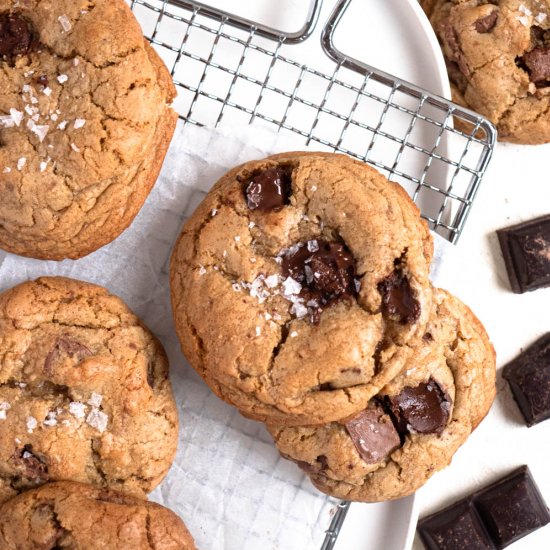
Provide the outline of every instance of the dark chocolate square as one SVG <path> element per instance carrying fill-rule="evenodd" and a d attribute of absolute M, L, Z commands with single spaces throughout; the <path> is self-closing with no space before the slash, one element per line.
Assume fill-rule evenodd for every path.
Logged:
<path fill-rule="evenodd" d="M 542 217 L 510 227 L 499 230 L 497 232 L 508 274 L 513 291 L 517 293 L 522 293 L 550 286 L 550 214 Z"/>
<path fill-rule="evenodd" d="M 550 333 L 547 333 L 511 362 L 503 368 L 503 377 L 508 381 L 514 397 L 525 419 L 528 427 L 550 418 Z"/>
<path fill-rule="evenodd" d="M 509 545 L 550 522 L 550 516 L 546 505 L 533 479 L 527 466 L 523 466 L 507 476 L 474 495 L 474 504 L 488 532 L 499 550 Z"/>
<path fill-rule="evenodd" d="M 428 550 L 494 550 L 494 546 L 480 520 L 475 509 L 472 505 L 472 499 L 471 497 L 455 503 L 443 510 L 421 520 L 418 526 L 418 531 L 421 538 Z"/>

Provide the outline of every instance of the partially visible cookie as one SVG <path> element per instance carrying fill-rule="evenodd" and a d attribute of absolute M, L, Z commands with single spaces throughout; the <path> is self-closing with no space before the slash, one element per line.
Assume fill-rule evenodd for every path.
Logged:
<path fill-rule="evenodd" d="M 0 505 L 0 547 L 4 550 L 45 550 L 67 548 L 75 550 L 195 550 L 193 538 L 180 518 L 170 510 L 159 505 L 117 492 L 75 482 L 59 482 L 47 484 L 37 489 L 28 491 Z"/>
<path fill-rule="evenodd" d="M 446 58 L 455 101 L 480 113 L 496 123 L 500 140 L 529 144 L 545 143 L 550 141 L 550 120 L 548 113 L 550 106 L 550 0 L 497 0 L 489 2 L 485 0 L 425 0 L 423 3 L 441 43 Z"/>
<path fill-rule="evenodd" d="M 142 206 L 156 180 L 175 127 L 178 115 L 169 107 L 176 93 L 169 71 L 143 36 L 140 26 L 124 0 L 60 0 L 46 2 L 37 0 L 0 0 L 0 197 L 0 247 L 10 252 L 42 259 L 79 258 L 112 241 L 130 224 Z"/>
<path fill-rule="evenodd" d="M 495 395 L 495 362 L 494 351 L 482 325 L 465 305 L 445 291 L 435 290 L 434 295 L 434 310 L 423 339 L 415 346 L 413 355 L 403 373 L 386 385 L 359 415 L 323 426 L 293 427 L 268 426 L 282 455 L 294 461 L 309 474 L 313 482 L 321 491 L 342 499 L 372 502 L 400 498 L 413 492 L 423 485 L 431 475 L 449 464 L 453 455 L 487 413 Z"/>
<path fill-rule="evenodd" d="M 178 417 L 168 376 L 168 362 L 161 344 L 120 299 L 98 286 L 65 278 L 43 278 L 17 286 L 0 295 L 0 502 L 26 490 L 49 481 L 70 480 L 85 482 L 143 497 L 161 481 L 174 459 L 178 437 Z"/>
<path fill-rule="evenodd" d="M 171 294 L 176 327 L 186 358 L 218 395 L 233 404 L 251 418 L 291 424 L 322 423 L 359 412 L 379 389 L 398 373 L 409 350 L 405 344 L 422 332 L 430 313 L 431 293 L 428 276 L 433 244 L 426 224 L 405 191 L 369 166 L 344 155 L 297 152 L 246 163 L 223 176 L 186 223 L 171 259 Z"/>

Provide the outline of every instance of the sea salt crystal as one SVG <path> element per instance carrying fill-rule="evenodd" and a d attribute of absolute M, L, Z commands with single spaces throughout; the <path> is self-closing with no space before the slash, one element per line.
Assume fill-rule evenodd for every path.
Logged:
<path fill-rule="evenodd" d="M 47 162 L 43 161 L 41 162 L 40 163 L 40 172 L 44 172 L 46 170 L 47 166 Z"/>
<path fill-rule="evenodd" d="M 62 121 L 57 127 L 58 129 L 64 131 L 68 123 L 68 121 Z"/>
<path fill-rule="evenodd" d="M 308 251 L 313 253 L 314 252 L 318 251 L 319 249 L 318 241 L 316 240 L 310 240 L 309 242 L 308 240 L 307 247 Z"/>
<path fill-rule="evenodd" d="M 256 326 L 255 332 L 256 330 L 256 335 L 258 338 L 261 334 L 261 328 L 258 326 Z"/>
<path fill-rule="evenodd" d="M 102 395 L 94 392 L 93 391 L 90 398 L 87 403 L 93 407 L 100 407 L 103 397 Z"/>
<path fill-rule="evenodd" d="M 5 411 L 10 409 L 11 407 L 11 405 L 7 402 L 0 402 L 0 410 L 4 410 Z"/>
<path fill-rule="evenodd" d="M 519 7 L 519 11 L 523 13 L 527 16 L 529 16 L 533 13 L 524 5 L 522 3 Z"/>
<path fill-rule="evenodd" d="M 293 277 L 289 277 L 283 281 L 284 295 L 287 296 L 295 295 L 301 293 L 302 287 L 300 283 L 292 278 Z"/>
<path fill-rule="evenodd" d="M 18 128 L 24 116 L 22 112 L 14 108 L 10 108 L 10 114 L 13 121 Z"/>
<path fill-rule="evenodd" d="M 58 76 L 57 79 L 60 84 L 63 84 L 68 81 L 69 78 L 68 77 L 66 74 L 62 74 Z"/>
<path fill-rule="evenodd" d="M 43 94 L 49 97 L 50 95 L 51 97 L 52 89 L 48 87 L 47 87 L 45 87 L 42 91 Z"/>
<path fill-rule="evenodd" d="M 11 172 L 11 168 L 9 167 L 5 167 L 3 171 L 3 173 L 9 173 Z"/>
<path fill-rule="evenodd" d="M 240 236 L 235 236 L 234 239 L 236 242 L 239 242 L 241 238 Z"/>
<path fill-rule="evenodd" d="M 199 275 L 203 276 L 207 271 L 205 267 L 201 265 L 200 264 Z"/>
<path fill-rule="evenodd" d="M 317 186 L 311 186 L 310 190 L 311 188 L 311 192 L 312 190 L 313 192 L 317 191 Z"/>
<path fill-rule="evenodd" d="M 56 113 L 52 113 L 50 117 L 51 120 L 55 122 L 56 121 L 58 120 L 58 115 Z"/>
<path fill-rule="evenodd" d="M 268 321 L 272 319 L 272 316 L 267 312 L 265 312 L 264 315 L 265 320 Z"/>
<path fill-rule="evenodd" d="M 291 313 L 292 313 L 298 318 L 302 318 L 306 316 L 308 312 L 308 309 L 302 304 L 298 302 L 294 303 L 291 309 Z"/>
<path fill-rule="evenodd" d="M 72 28 L 72 25 L 68 17 L 64 14 L 60 16 L 57 18 L 65 32 L 69 32 Z"/>
<path fill-rule="evenodd" d="M 544 22 L 547 18 L 547 14 L 545 13 L 540 13 L 535 17 L 535 21 L 540 24 Z"/>
<path fill-rule="evenodd" d="M 3 115 L 1 116 L 0 117 L 0 125 L 1 125 L 5 128 L 12 128 L 16 125 L 11 115 Z"/>
<path fill-rule="evenodd" d="M 6 411 L 4 410 L 0 410 L 0 420 L 6 420 Z"/>
<path fill-rule="evenodd" d="M 20 172 L 23 169 L 26 164 L 26 158 L 24 157 L 22 157 L 18 160 L 17 164 L 17 168 Z"/>
<path fill-rule="evenodd" d="M 290 334 L 290 337 L 293 338 L 297 337 L 298 336 L 298 332 L 294 331 L 293 330 Z"/>
<path fill-rule="evenodd" d="M 33 430 L 37 428 L 38 422 L 33 416 L 29 416 L 26 420 L 26 424 L 28 433 L 33 433 Z"/>
<path fill-rule="evenodd" d="M 51 427 L 57 425 L 57 413 L 53 411 L 49 411 L 47 415 L 45 420 L 43 422 L 44 425 Z"/>
<path fill-rule="evenodd" d="M 77 144 L 71 143 L 70 145 L 72 150 L 78 153 L 82 152 L 81 151 L 76 145 Z"/>
<path fill-rule="evenodd" d="M 22 88 L 23 93 L 30 93 L 32 90 L 31 86 L 27 84 L 24 84 Z"/>
<path fill-rule="evenodd" d="M 86 422 L 101 433 L 105 432 L 108 422 L 108 415 L 103 412 L 99 410 L 94 408 L 88 415 L 86 419 Z"/>
<path fill-rule="evenodd" d="M 84 119 L 76 119 L 74 123 L 74 127 L 75 129 L 79 129 L 85 126 L 86 122 L 86 120 Z"/>
<path fill-rule="evenodd" d="M 40 142 L 42 143 L 46 136 L 49 130 L 49 125 L 37 125 L 33 120 L 29 120 L 27 124 L 27 128 L 38 137 Z"/>
<path fill-rule="evenodd" d="M 218 211 L 218 210 L 214 208 L 214 209 L 211 210 L 211 215 L 212 217 L 216 216 L 216 215 Z"/>
<path fill-rule="evenodd" d="M 256 225 L 252 220 L 250 223 L 249 221 L 248 227 L 251 229 L 255 227 Z"/>
<path fill-rule="evenodd" d="M 265 283 L 268 288 L 274 288 L 278 285 L 279 281 L 279 278 L 277 274 L 274 274 L 269 276 L 265 279 Z"/>
<path fill-rule="evenodd" d="M 529 23 L 529 20 L 527 16 L 520 16 L 516 19 L 524 26 L 527 27 Z"/>
<path fill-rule="evenodd" d="M 354 283 L 355 287 L 357 293 L 359 293 L 361 288 L 361 283 L 358 279 L 354 279 Z"/>
<path fill-rule="evenodd" d="M 233 290 L 236 292 L 241 292 L 241 286 L 237 283 L 233 283 L 232 286 Z"/>
<path fill-rule="evenodd" d="M 81 419 L 85 417 L 86 415 L 86 411 L 87 407 L 84 403 L 78 402 L 71 402 L 69 405 L 69 413 L 76 417 L 76 418 Z"/>

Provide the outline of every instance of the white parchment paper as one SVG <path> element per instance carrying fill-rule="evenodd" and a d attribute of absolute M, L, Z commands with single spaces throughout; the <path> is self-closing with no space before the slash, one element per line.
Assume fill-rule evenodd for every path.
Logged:
<path fill-rule="evenodd" d="M 283 137 L 257 127 L 223 130 L 186 127 L 180 122 L 160 178 L 145 205 L 130 228 L 111 244 L 79 261 L 46 262 L 0 253 L 0 291 L 26 280 L 45 275 L 61 275 L 98 283 L 124 299 L 162 341 L 170 357 L 172 382 L 181 413 L 180 444 L 176 460 L 167 478 L 150 497 L 169 507 L 182 517 L 195 537 L 198 547 L 204 550 L 256 550 L 261 549 L 302 550 L 319 549 L 337 502 L 318 493 L 295 465 L 280 457 L 263 425 L 245 419 L 233 408 L 217 399 L 183 358 L 173 329 L 169 300 L 168 265 L 171 249 L 183 222 L 193 211 L 215 181 L 230 168 L 240 163 L 285 150 L 303 149 L 303 145 L 288 136 Z M 436 283 L 441 273 L 443 256 L 451 245 L 438 238 L 433 272 Z M 405 525 L 410 518 L 399 518 Z M 389 503 L 372 506 L 393 506 Z"/>

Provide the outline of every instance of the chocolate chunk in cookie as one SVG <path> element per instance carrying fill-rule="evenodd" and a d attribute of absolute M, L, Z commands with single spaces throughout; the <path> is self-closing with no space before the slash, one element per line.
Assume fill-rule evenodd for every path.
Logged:
<path fill-rule="evenodd" d="M 291 171 L 290 167 L 279 166 L 263 170 L 252 177 L 245 189 L 245 196 L 249 210 L 258 210 L 263 212 L 278 211 L 288 204 L 291 193 Z"/>
<path fill-rule="evenodd" d="M 53 347 L 46 357 L 44 364 L 44 372 L 51 376 L 55 373 L 56 366 L 65 359 L 71 360 L 71 363 L 75 365 L 79 363 L 85 358 L 94 354 L 84 345 L 67 335 L 60 336 L 62 337 L 57 338 Z"/>
<path fill-rule="evenodd" d="M 494 9 L 490 14 L 479 19 L 475 23 L 475 28 L 477 32 L 482 34 L 487 33 L 492 31 L 496 25 L 498 18 L 498 11 Z"/>
<path fill-rule="evenodd" d="M 352 419 L 345 423 L 345 427 L 347 432 L 351 438 L 359 454 L 367 464 L 375 464 L 379 462 L 400 446 L 400 437 L 392 422 L 390 416 L 384 413 L 382 407 L 375 405 L 368 408 Z"/>
<path fill-rule="evenodd" d="M 550 418 L 550 333 L 546 333 L 534 343 L 518 357 L 503 368 L 503 377 L 508 381 L 514 397 L 522 413 L 528 427 Z"/>
<path fill-rule="evenodd" d="M 33 446 L 30 444 L 26 444 L 21 451 L 16 454 L 14 460 L 20 469 L 21 467 L 22 475 L 25 479 L 38 482 L 44 482 L 49 479 L 48 472 L 48 466 L 46 458 L 33 452 Z"/>
<path fill-rule="evenodd" d="M 36 45 L 36 42 L 31 24 L 27 19 L 17 12 L 9 13 L 0 13 L 0 58 L 10 62 L 17 56 L 24 55 L 31 52 Z"/>
<path fill-rule="evenodd" d="M 550 286 L 550 215 L 548 215 L 497 231 L 498 236 L 512 290 L 516 293 L 522 293 Z"/>
<path fill-rule="evenodd" d="M 386 396 L 386 401 L 397 421 L 397 426 L 400 433 L 405 433 L 409 432 L 426 434 L 433 433 L 441 433 L 446 426 L 449 419 L 451 405 L 449 397 L 435 380 L 431 379 L 426 383 L 422 383 L 415 387 L 405 387 L 399 394 L 392 396 Z"/>
<path fill-rule="evenodd" d="M 523 63 L 526 67 L 529 73 L 530 79 L 538 87 L 542 87 L 548 85 L 550 80 L 550 46 L 540 46 L 526 53 L 522 58 Z"/>
<path fill-rule="evenodd" d="M 329 307 L 341 300 L 357 296 L 358 283 L 356 279 L 356 272 L 355 261 L 351 253 L 344 244 L 319 240 L 312 240 L 291 248 L 282 258 L 282 270 L 285 277 L 290 277 L 301 286 L 299 295 L 307 305 L 312 322 L 318 322 L 320 314 L 325 307 Z"/>
<path fill-rule="evenodd" d="M 392 274 L 378 284 L 378 289 L 382 296 L 382 310 L 385 315 L 393 320 L 403 324 L 411 324 L 415 322 L 419 319 L 421 311 L 419 302 L 415 297 L 409 279 L 397 268 Z"/>

